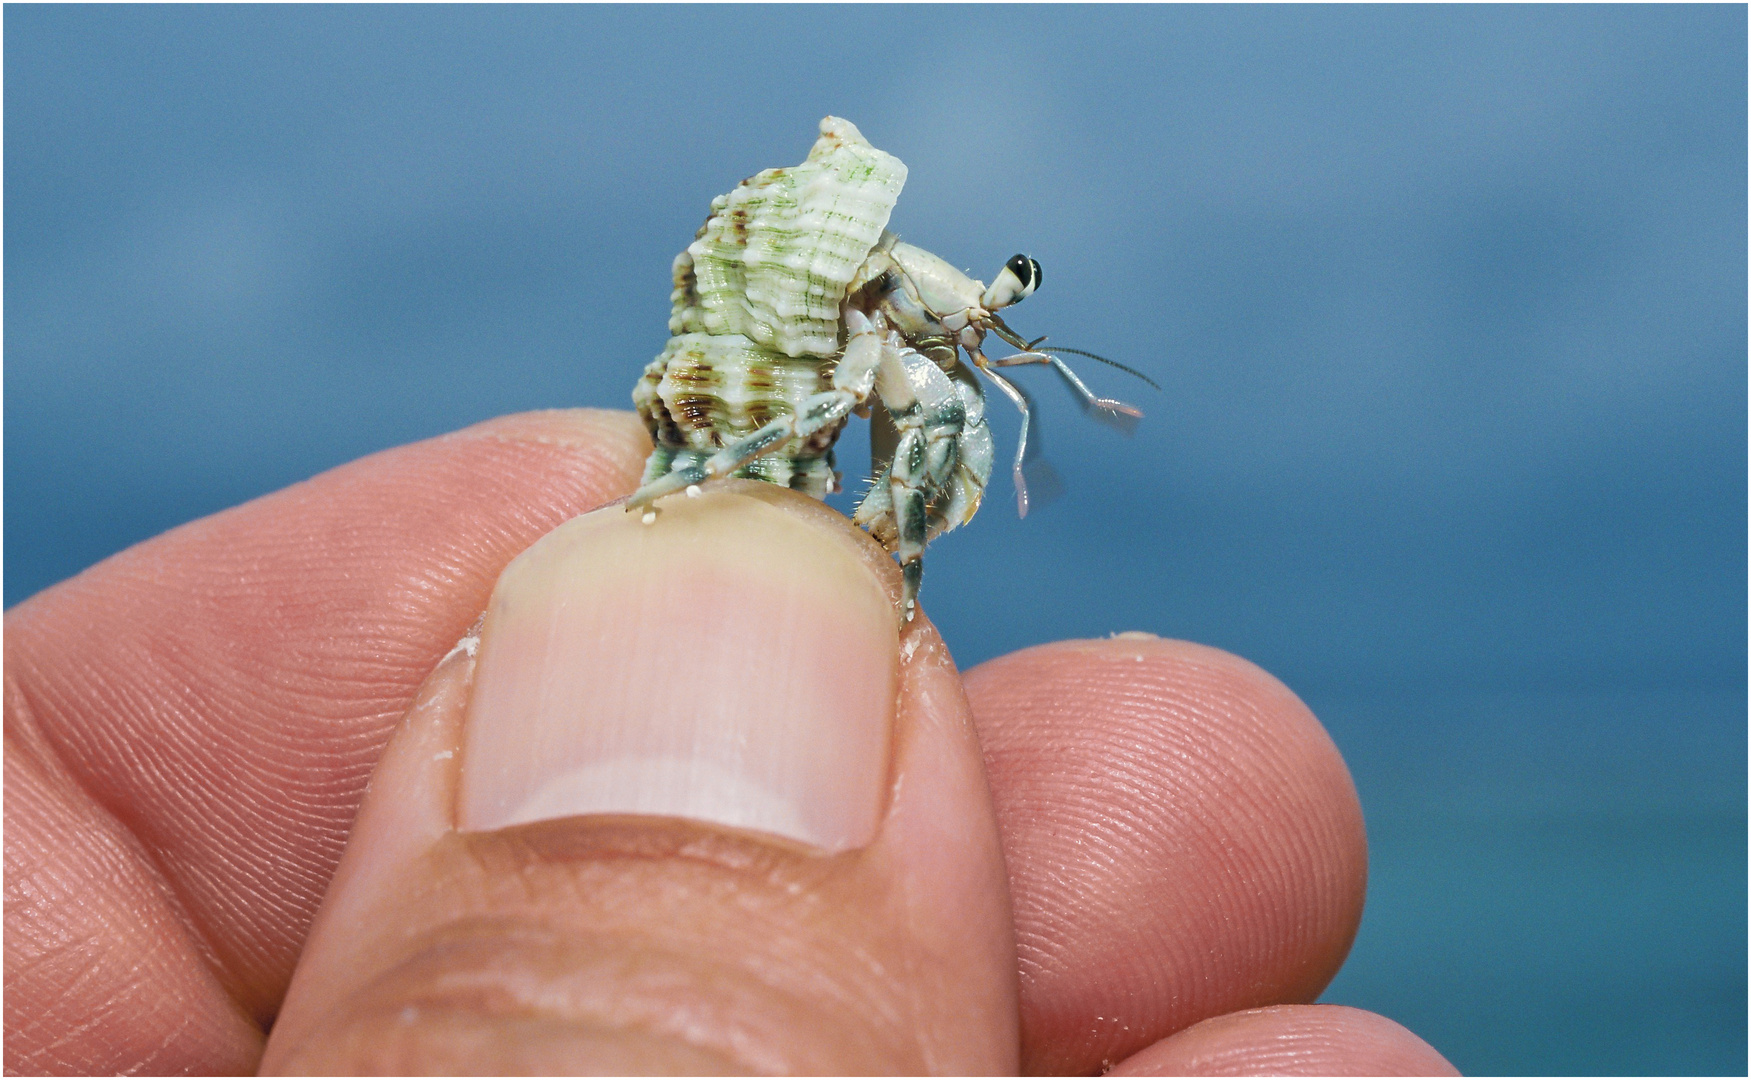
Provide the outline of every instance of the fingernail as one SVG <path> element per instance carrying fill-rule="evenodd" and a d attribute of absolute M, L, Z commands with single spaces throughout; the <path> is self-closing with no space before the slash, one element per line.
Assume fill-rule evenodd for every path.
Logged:
<path fill-rule="evenodd" d="M 669 498 L 650 524 L 616 505 L 573 520 L 541 539 L 501 575 L 486 615 L 466 723 L 459 807 L 460 828 L 478 831 L 581 814 L 632 814 L 675 816 L 780 835 L 832 852 L 869 844 L 884 807 L 898 668 L 898 621 L 887 591 L 849 541 L 765 499 L 709 491 L 695 498 Z"/>

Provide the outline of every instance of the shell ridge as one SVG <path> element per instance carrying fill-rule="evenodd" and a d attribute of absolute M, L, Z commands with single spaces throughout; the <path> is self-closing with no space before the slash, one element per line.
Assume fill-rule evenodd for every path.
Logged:
<path fill-rule="evenodd" d="M 850 286 L 880 243 L 908 173 L 904 163 L 869 144 L 851 122 L 830 115 L 820 122 L 820 134 L 801 165 L 761 170 L 711 201 L 709 214 L 689 245 L 673 259 L 669 342 L 639 380 L 632 397 L 656 444 L 645 473 L 647 483 L 680 467 L 698 465 L 722 446 L 782 416 L 793 415 L 805 399 L 831 388 L 833 361 L 841 349 L 841 306 Z M 834 485 L 833 446 L 845 419 L 743 465 L 737 472 L 822 497 Z"/>
<path fill-rule="evenodd" d="M 792 168 L 763 170 L 712 202 L 713 212 L 685 253 L 692 265 L 692 289 L 682 290 L 679 271 L 671 318 L 671 331 L 699 330 L 737 335 L 790 356 L 832 357 L 839 348 L 839 307 L 848 286 L 883 234 L 907 174 L 903 162 L 869 145 L 853 124 L 830 116 L 822 121 L 821 134 L 803 164 Z"/>

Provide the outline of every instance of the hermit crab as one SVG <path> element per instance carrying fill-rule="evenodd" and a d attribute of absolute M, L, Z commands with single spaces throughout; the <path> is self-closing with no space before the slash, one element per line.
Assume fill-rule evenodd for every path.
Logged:
<path fill-rule="evenodd" d="M 627 505 L 653 522 L 655 500 L 716 477 L 735 475 L 782 485 L 821 498 L 838 486 L 832 447 L 851 414 L 870 416 L 873 396 L 887 415 L 871 435 L 880 470 L 852 518 L 898 557 L 902 568 L 905 617 L 913 618 L 927 540 L 970 520 L 980 505 L 993 465 L 994 449 L 979 381 L 958 353 L 1021 409 L 1022 423 L 1014 470 L 1019 512 L 1027 513 L 1027 491 L 1022 469 L 1030 423 L 1027 397 L 995 368 L 1042 363 L 1056 368 L 1091 408 L 1117 416 L 1141 417 L 1133 406 L 1095 395 L 1056 353 L 1067 352 L 1112 362 L 1079 350 L 1046 349 L 1015 334 L 997 313 L 1031 295 L 1041 285 L 1041 265 L 1024 254 L 1010 258 L 989 287 L 885 229 L 908 172 L 902 161 L 871 146 L 852 123 L 829 115 L 804 164 L 764 170 L 712 201 L 710 214 L 691 245 L 674 259 L 670 341 L 639 380 L 632 398 L 655 444 L 639 488 Z M 989 332 L 1020 351 L 994 360 L 981 351 Z"/>

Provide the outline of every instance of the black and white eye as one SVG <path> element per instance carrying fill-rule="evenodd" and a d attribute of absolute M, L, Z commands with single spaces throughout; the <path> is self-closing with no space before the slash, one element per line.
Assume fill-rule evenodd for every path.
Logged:
<path fill-rule="evenodd" d="M 1017 254 L 1007 261 L 984 297 L 984 305 L 989 310 L 995 310 L 1016 303 L 1030 295 L 1038 288 L 1042 278 L 1041 269 L 1037 261 L 1023 254 Z"/>

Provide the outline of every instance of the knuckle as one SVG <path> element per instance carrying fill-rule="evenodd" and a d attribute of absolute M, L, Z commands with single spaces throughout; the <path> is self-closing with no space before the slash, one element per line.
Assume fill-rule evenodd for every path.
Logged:
<path fill-rule="evenodd" d="M 578 822 L 558 822 L 465 838 L 452 844 L 442 911 L 432 911 L 424 929 L 390 930 L 382 942 L 381 969 L 314 1022 L 274 1067 L 279 1071 L 309 1073 L 544 1072 L 830 1074 L 923 1071 L 902 986 L 879 960 L 890 948 L 858 900 L 857 863 L 762 851 L 734 836 L 700 837 L 695 829 L 580 828 Z"/>

